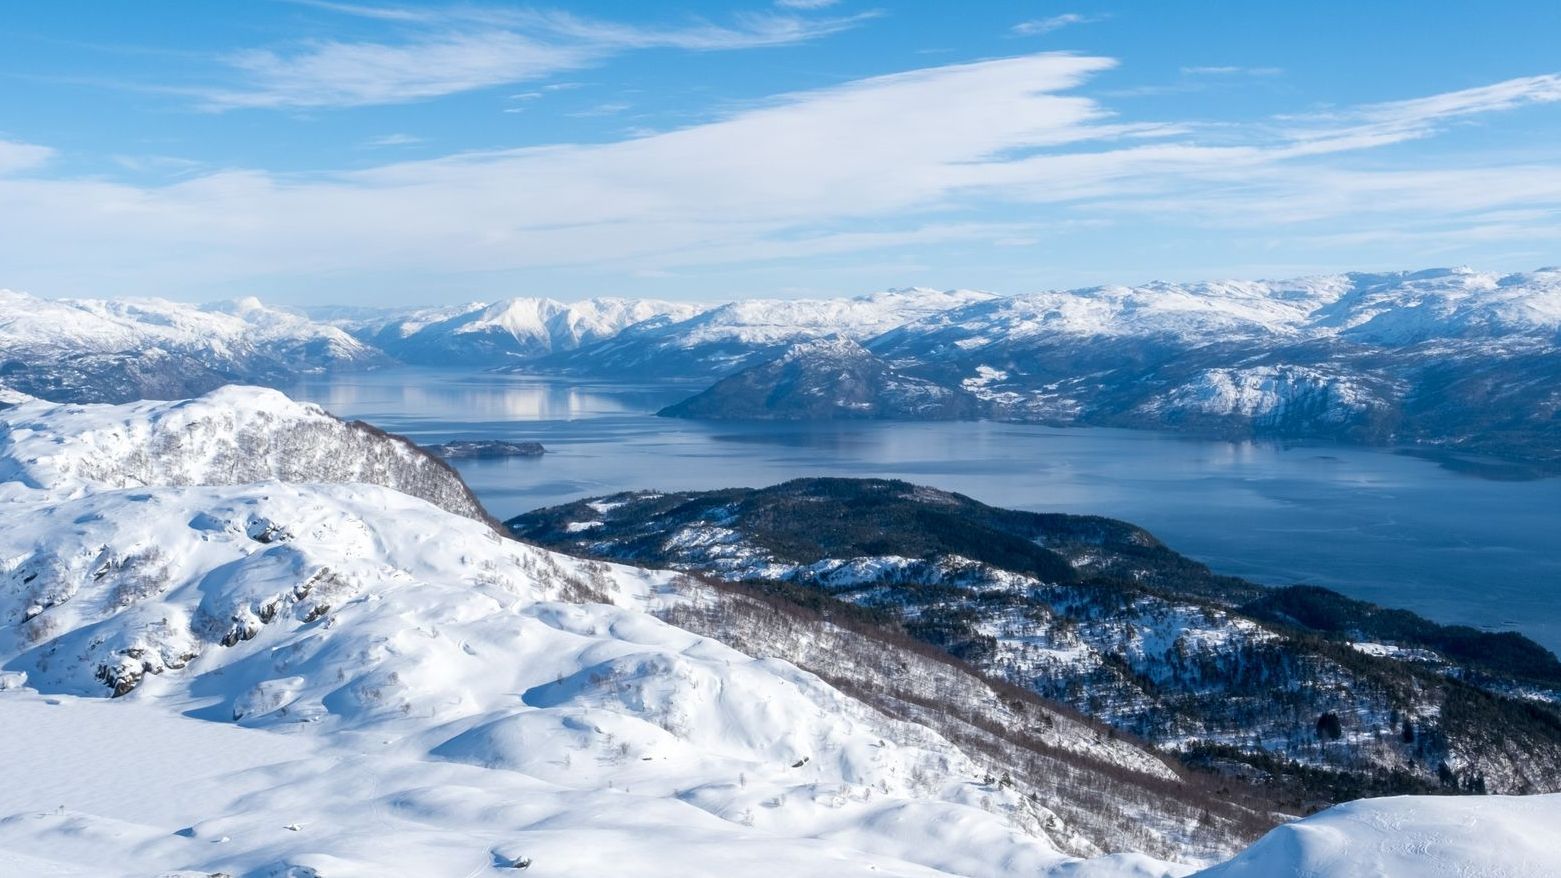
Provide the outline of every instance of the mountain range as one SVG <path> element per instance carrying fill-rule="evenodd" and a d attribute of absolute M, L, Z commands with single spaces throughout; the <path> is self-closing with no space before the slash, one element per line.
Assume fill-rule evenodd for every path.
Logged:
<path fill-rule="evenodd" d="M 691 417 L 808 419 L 864 417 L 947 417 L 959 409 L 997 420 L 1173 430 L 1214 437 L 1330 440 L 1506 458 L 1553 472 L 1561 463 L 1561 271 L 1499 276 L 1463 270 L 1341 275 L 1280 282 L 1111 287 L 990 299 L 919 318 L 853 346 L 801 347 L 727 377 L 663 414 Z M 910 381 L 959 403 L 916 411 L 900 402 Z"/>
<path fill-rule="evenodd" d="M 330 308 L 314 309 L 313 314 L 351 332 L 357 337 L 403 363 L 438 366 L 499 366 L 538 359 L 613 337 L 628 327 L 657 318 L 684 321 L 702 310 L 696 305 L 639 299 L 599 298 L 568 304 L 545 298 L 511 298 L 491 304 L 475 303 L 449 307 L 351 311 Z"/>
<path fill-rule="evenodd" d="M 51 301 L 10 293 L 0 296 L 0 386 L 62 402 L 189 396 L 237 380 L 279 385 L 313 371 L 365 368 L 396 362 L 631 380 L 699 380 L 711 387 L 664 414 L 714 419 L 961 418 L 1168 430 L 1218 438 L 1339 441 L 1400 448 L 1517 475 L 1561 471 L 1561 268 L 1502 275 L 1459 269 L 1327 275 L 1292 280 L 1110 286 L 1009 296 L 970 291 L 896 290 L 848 299 L 745 301 L 709 306 L 629 299 L 595 299 L 573 304 L 534 298 L 431 309 L 311 309 L 314 319 L 244 301 L 210 307 L 161 302 Z"/>
<path fill-rule="evenodd" d="M 123 402 L 146 398 L 184 398 L 232 382 L 279 383 L 306 373 L 380 366 L 394 362 L 385 353 L 332 326 L 324 325 L 292 312 L 266 307 L 254 298 L 200 306 L 154 299 L 120 300 L 46 299 L 0 289 L 0 385 L 31 395 L 61 402 Z"/>

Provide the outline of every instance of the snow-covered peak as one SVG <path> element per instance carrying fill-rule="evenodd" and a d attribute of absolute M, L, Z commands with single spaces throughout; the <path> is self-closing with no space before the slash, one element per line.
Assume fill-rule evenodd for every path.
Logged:
<path fill-rule="evenodd" d="M 22 404 L 23 403 L 36 401 L 36 397 L 5 387 L 0 387 L 0 408 L 6 408 Z"/>
<path fill-rule="evenodd" d="M 265 481 L 375 483 L 416 495 L 457 514 L 485 521 L 481 507 L 451 469 L 407 442 L 362 425 L 342 422 L 315 405 L 295 402 L 280 392 L 264 388 L 227 386 L 195 399 L 172 402 L 148 401 L 118 405 L 76 405 L 29 401 L 0 412 L 0 480 L 52 498 L 75 497 L 102 490 L 158 486 L 229 485 Z"/>
<path fill-rule="evenodd" d="M 1546 878 L 1561 873 L 1561 794 L 1527 796 L 1431 797 L 1413 796 L 1361 800 L 1340 805 L 1306 819 L 1277 828 L 1232 861 L 1199 873 L 1193 878 L 1269 878 L 1273 876 L 1407 876 L 1418 878 L 1465 878 L 1469 876 L 1504 876 L 1508 878 Z"/>
<path fill-rule="evenodd" d="M 847 337 L 832 336 L 797 342 L 787 349 L 776 362 L 785 363 L 800 360 L 815 362 L 835 362 L 843 360 L 871 359 L 873 355 L 855 340 Z"/>
<path fill-rule="evenodd" d="M 698 313 L 701 306 L 645 299 L 597 298 L 568 304 L 550 298 L 516 297 L 489 304 L 414 313 L 388 323 L 363 322 L 358 331 L 384 347 L 389 354 L 409 362 L 443 364 L 490 364 L 539 357 L 615 335 L 627 327 L 663 315 L 679 321 Z"/>
<path fill-rule="evenodd" d="M 1216 281 L 1187 284 L 1156 282 L 1135 286 L 1114 285 L 1003 297 L 921 317 L 896 330 L 886 343 L 901 343 L 921 337 L 936 337 L 969 350 L 994 343 L 1058 337 L 1167 337 L 1193 344 L 1237 338 L 1287 340 L 1341 336 L 1374 344 L 1406 345 L 1430 338 L 1459 338 L 1555 332 L 1561 325 L 1561 271 L 1550 269 L 1506 276 L 1458 268 L 1379 274 L 1351 273 L 1272 281 Z"/>
<path fill-rule="evenodd" d="M 893 335 L 907 339 L 927 334 L 956 336 L 963 347 L 1054 336 L 1151 336 L 1214 337 L 1236 333 L 1243 335 L 1288 335 L 1298 332 L 1312 311 L 1335 300 L 1349 288 L 1341 276 L 1278 283 L 1235 281 L 1183 285 L 1158 282 L 1136 287 L 1110 286 L 1003 297 L 927 316 L 898 329 Z"/>
<path fill-rule="evenodd" d="M 243 317 L 268 310 L 259 298 L 254 296 L 248 296 L 228 301 L 212 303 L 202 306 L 202 310 L 210 312 L 230 314 Z"/>
<path fill-rule="evenodd" d="M 750 344 L 767 344 L 825 335 L 840 335 L 863 340 L 913 319 L 979 301 L 994 299 L 994 294 L 964 290 L 941 291 L 921 288 L 913 288 L 840 299 L 755 299 L 723 304 L 683 321 L 666 325 L 660 334 L 675 339 L 678 346 L 687 347 L 726 341 Z"/>
<path fill-rule="evenodd" d="M 317 324 L 293 312 L 267 307 L 252 297 L 223 305 L 201 306 L 158 299 L 45 299 L 9 290 L 0 290 L 0 345 L 9 350 L 28 347 L 65 348 L 78 352 L 103 352 L 152 347 L 185 348 L 211 346 L 232 348 L 285 340 L 314 341 L 334 346 L 342 357 L 365 351 L 363 344 L 338 328 Z"/>
<path fill-rule="evenodd" d="M 1561 270 L 1549 269 L 1506 275 L 1478 272 L 1465 268 L 1421 272 L 1380 282 L 1360 282 L 1352 294 L 1313 315 L 1313 323 L 1320 330 L 1333 330 L 1349 338 L 1385 345 L 1404 345 L 1437 338 L 1476 338 L 1555 333 L 1561 326 Z M 1365 281 L 1370 276 L 1356 276 Z"/>
<path fill-rule="evenodd" d="M 383 354 L 336 327 L 318 323 L 289 311 L 269 308 L 253 298 L 207 307 L 155 299 L 109 300 L 51 300 L 0 289 L 0 348 L 9 367 L 5 383 L 44 398 L 119 401 L 146 397 L 180 398 L 235 380 L 266 381 L 287 379 L 300 373 L 335 368 L 371 366 L 387 362 Z"/>

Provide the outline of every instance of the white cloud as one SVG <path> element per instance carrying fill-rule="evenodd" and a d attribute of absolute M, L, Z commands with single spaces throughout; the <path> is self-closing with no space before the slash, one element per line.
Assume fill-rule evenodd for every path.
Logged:
<path fill-rule="evenodd" d="M 1374 104 L 1363 107 L 1353 115 L 1369 120 L 1415 124 L 1427 121 L 1512 109 L 1529 104 L 1561 102 L 1561 75 L 1550 74 L 1508 80 L 1488 85 L 1414 99 Z"/>
<path fill-rule="evenodd" d="M 1282 68 L 1274 67 L 1211 66 L 1185 66 L 1180 69 L 1182 74 L 1192 76 L 1256 76 L 1263 77 L 1280 75 L 1284 72 Z"/>
<path fill-rule="evenodd" d="M 55 151 L 48 147 L 14 141 L 0 140 L 0 174 L 31 169 L 44 164 L 53 157 Z"/>
<path fill-rule="evenodd" d="M 423 142 L 423 138 L 404 133 L 394 133 L 373 138 L 367 141 L 365 145 L 372 147 L 389 147 L 418 144 Z"/>
<path fill-rule="evenodd" d="M 808 10 L 815 10 L 829 7 L 835 5 L 840 0 L 776 0 L 776 5 L 785 8 Z"/>
<path fill-rule="evenodd" d="M 583 118 L 609 116 L 621 113 L 631 108 L 630 104 L 622 102 L 607 102 L 565 114 L 572 117 Z"/>
<path fill-rule="evenodd" d="M 419 22 L 433 20 L 437 14 L 430 11 L 384 6 L 335 2 L 328 0 L 286 0 L 296 5 L 311 7 L 337 13 L 358 17 L 397 22 Z"/>
<path fill-rule="evenodd" d="M 162 281 L 219 286 L 282 273 L 319 284 L 336 279 L 415 272 L 431 276 L 575 266 L 635 272 L 961 241 L 1037 239 L 1063 223 L 1127 216 L 1174 217 L 1178 225 L 1221 225 L 1246 232 L 1330 218 L 1344 224 L 1397 211 L 1456 219 L 1461 212 L 1561 207 L 1561 165 L 1478 166 L 1462 157 L 1456 167 L 1383 172 L 1349 167 L 1345 156 L 1431 135 L 1457 120 L 1558 99 L 1555 78 L 1541 77 L 1314 116 L 1222 126 L 1125 124 L 1077 88 L 1115 64 L 1110 59 L 1046 53 L 911 71 L 785 96 L 709 123 L 602 144 L 561 144 L 384 164 L 367 170 L 299 175 L 228 169 L 158 186 L 134 186 L 97 179 L 0 178 L 0 258 L 12 285 L 31 278 L 88 279 L 103 290 L 153 289 Z M 71 256 L 91 251 L 89 264 Z"/>
<path fill-rule="evenodd" d="M 1099 21 L 1098 17 L 1084 15 L 1077 13 L 1065 13 L 1045 18 L 1028 20 L 1015 25 L 1010 29 L 1012 33 L 1022 36 L 1040 36 L 1069 26 Z"/>
<path fill-rule="evenodd" d="M 307 41 L 281 48 L 254 49 L 231 54 L 224 60 L 240 78 L 236 86 L 167 90 L 192 95 L 207 109 L 351 107 L 409 102 L 517 82 L 532 81 L 591 66 L 616 53 L 635 49 L 675 48 L 693 51 L 737 50 L 785 45 L 814 39 L 855 26 L 873 14 L 828 18 L 775 14 L 738 14 L 731 27 L 701 22 L 679 27 L 634 25 L 584 18 L 566 12 L 459 7 L 439 13 L 310 1 L 309 6 L 414 25 L 400 41 Z"/>
<path fill-rule="evenodd" d="M 549 45 L 515 33 L 489 32 L 477 34 L 449 35 L 398 46 L 370 43 L 315 42 L 288 52 L 254 50 L 230 56 L 229 63 L 246 76 L 246 86 L 203 93 L 203 106 L 217 110 L 244 108 L 307 108 L 352 106 L 406 102 L 546 76 L 561 71 L 581 68 L 595 61 L 600 55 L 582 47 Z"/>
<path fill-rule="evenodd" d="M 1516 109 L 1524 106 L 1561 102 L 1561 75 L 1553 74 L 1513 79 L 1484 86 L 1407 100 L 1371 104 L 1328 114 L 1287 117 L 1283 120 L 1294 125 L 1286 133 L 1297 142 L 1289 149 L 1295 155 L 1371 147 L 1427 137 L 1437 132 L 1448 122 L 1479 115 Z"/>
<path fill-rule="evenodd" d="M 733 27 L 702 23 L 673 27 L 660 27 L 584 18 L 566 12 L 530 10 L 496 13 L 492 20 L 516 27 L 534 30 L 608 49 L 677 48 L 696 51 L 714 51 L 758 48 L 794 44 L 846 30 L 878 16 L 872 12 L 833 18 L 812 18 L 791 14 L 743 13 L 735 15 Z"/>

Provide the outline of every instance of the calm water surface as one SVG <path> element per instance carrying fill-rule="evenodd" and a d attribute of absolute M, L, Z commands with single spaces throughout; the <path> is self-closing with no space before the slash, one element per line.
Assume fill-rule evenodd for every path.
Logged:
<path fill-rule="evenodd" d="M 1556 651 L 1561 644 L 1561 478 L 1513 483 L 1455 473 L 1419 459 L 1374 450 L 1192 440 L 1148 432 L 978 423 L 705 423 L 653 417 L 654 411 L 699 389 L 691 386 L 642 386 L 411 368 L 323 377 L 287 389 L 292 395 L 426 443 L 457 438 L 540 440 L 550 451 L 544 457 L 462 462 L 458 468 L 490 510 L 500 518 L 585 496 L 641 488 L 672 490 L 766 485 L 805 475 L 894 477 L 954 490 L 995 505 L 1034 510 L 1102 514 L 1139 523 L 1179 550 L 1225 572 L 1268 583 L 1310 582 L 1383 604 L 1413 609 L 1439 621 L 1521 630 Z"/>

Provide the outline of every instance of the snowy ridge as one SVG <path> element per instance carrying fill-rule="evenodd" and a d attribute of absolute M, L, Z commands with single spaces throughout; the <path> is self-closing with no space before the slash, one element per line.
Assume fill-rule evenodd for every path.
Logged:
<path fill-rule="evenodd" d="M 690 347 L 704 334 L 692 324 L 660 326 L 655 337 L 629 331 L 597 349 L 605 369 L 669 357 L 679 368 L 732 382 L 671 409 L 703 418 L 753 417 L 756 410 L 791 419 L 850 417 L 875 407 L 903 410 L 903 417 L 977 417 L 1011 421 L 1177 430 L 1222 438 L 1318 439 L 1423 448 L 1499 458 L 1544 472 L 1561 470 L 1557 431 L 1561 400 L 1561 268 L 1506 275 L 1447 269 L 1379 274 L 1353 273 L 1286 280 L 1114 286 L 988 298 L 923 315 L 873 336 L 844 325 L 837 332 L 858 339 L 903 386 L 919 381 L 925 392 L 969 396 L 964 405 L 924 407 L 927 414 L 892 404 L 892 387 L 851 388 L 833 404 L 771 405 L 774 383 L 765 377 L 785 349 L 734 333 L 717 348 Z M 837 356 L 822 350 L 815 357 L 823 369 Z M 701 355 L 679 358 L 685 348 Z"/>
<path fill-rule="evenodd" d="M 1561 269 L 1549 268 L 1527 273 L 1499 275 L 1458 268 L 1382 274 L 1350 273 L 1274 281 L 1227 281 L 1180 284 L 1159 282 L 1138 286 L 1108 286 L 1002 297 L 923 317 L 898 328 L 881 346 L 890 350 L 913 340 L 963 350 L 1059 335 L 1102 337 L 1173 337 L 1199 345 L 1235 336 L 1283 339 L 1341 337 L 1387 345 L 1405 345 L 1431 338 L 1462 338 L 1520 334 L 1546 335 L 1561 328 Z"/>
<path fill-rule="evenodd" d="M 254 298 L 202 306 L 152 299 L 122 300 L 51 300 L 0 289 L 0 362 L 7 364 L 4 383 L 26 393 L 58 400 L 124 401 L 144 397 L 178 398 L 236 380 L 273 380 L 311 371 L 379 365 L 387 362 L 385 355 L 336 327 L 319 324 L 290 312 L 266 307 Z"/>
<path fill-rule="evenodd" d="M 750 344 L 770 344 L 837 334 L 856 339 L 868 338 L 922 316 L 996 298 L 995 294 L 968 290 L 941 291 L 927 288 L 908 288 L 843 299 L 801 300 L 748 300 L 722 305 L 668 328 L 666 333 L 675 347 L 688 348 L 720 342 L 735 341 Z"/>
<path fill-rule="evenodd" d="M 682 320 L 667 316 L 633 326 L 616 336 L 543 362 L 546 367 L 597 374 L 627 374 L 690 377 L 708 377 L 725 375 L 778 354 L 794 343 L 829 337 L 865 340 L 912 320 L 968 304 L 995 299 L 995 294 L 966 290 L 941 291 L 923 288 L 909 288 L 850 298 L 809 300 L 748 300 L 719 305 Z"/>
<path fill-rule="evenodd" d="M 383 317 L 337 320 L 339 324 L 403 362 L 434 365 L 498 365 L 576 349 L 582 345 L 615 335 L 627 327 L 657 317 L 680 320 L 696 315 L 702 308 L 691 304 L 642 299 L 596 298 L 567 304 L 548 298 L 520 297 L 488 304 L 476 303 L 451 308 L 419 309 Z"/>
<path fill-rule="evenodd" d="M 228 485 L 262 481 L 374 483 L 423 498 L 452 513 L 482 521 L 487 516 L 454 471 L 411 444 L 363 425 L 342 422 L 315 405 L 294 402 L 278 391 L 229 385 L 196 399 L 173 402 L 143 402 L 120 405 L 58 405 L 34 400 L 0 412 L 0 493 L 26 485 L 29 495 L 39 491 L 51 499 L 83 496 L 101 490 L 166 485 Z"/>
<path fill-rule="evenodd" d="M 1268 878 L 1272 876 L 1414 876 L 1418 878 L 1468 878 L 1473 875 L 1512 878 L 1544 878 L 1558 874 L 1556 832 L 1561 823 L 1561 794 L 1529 797 L 1488 797 L 1452 799 L 1433 797 L 1404 797 L 1363 800 L 1339 806 L 1303 821 L 1280 827 L 1232 861 L 1196 874 L 1201 878 Z"/>

